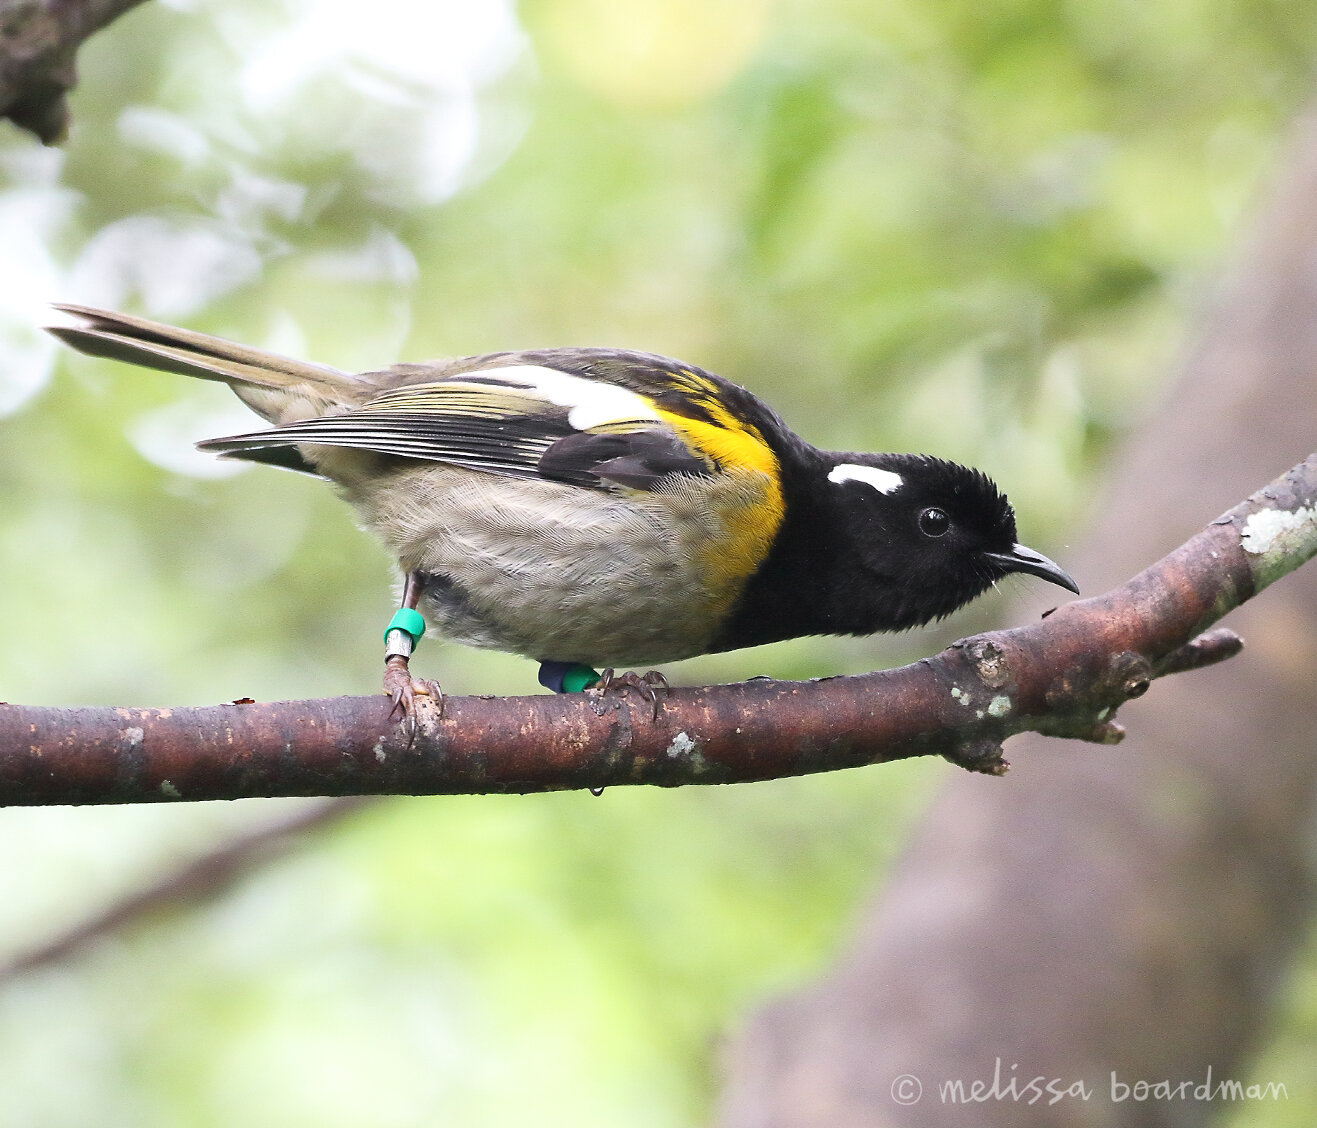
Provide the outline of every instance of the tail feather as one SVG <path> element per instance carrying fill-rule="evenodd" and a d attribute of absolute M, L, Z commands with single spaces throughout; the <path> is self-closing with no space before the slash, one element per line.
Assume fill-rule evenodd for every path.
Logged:
<path fill-rule="evenodd" d="M 47 330 L 80 352 L 168 372 L 230 383 L 240 392 L 240 384 L 269 389 L 304 389 L 332 401 L 351 401 L 358 382 L 353 376 L 332 368 L 290 358 L 204 334 L 121 313 L 76 305 L 60 304 L 53 307 L 81 321 L 82 325 L 51 327 Z"/>

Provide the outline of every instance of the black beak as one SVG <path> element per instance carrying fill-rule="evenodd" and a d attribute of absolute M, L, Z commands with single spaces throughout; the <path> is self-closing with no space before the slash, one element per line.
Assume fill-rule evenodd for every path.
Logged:
<path fill-rule="evenodd" d="M 1049 558 L 1017 542 L 1009 553 L 985 553 L 984 557 L 1003 568 L 1007 572 L 1024 573 L 1033 575 L 1068 589 L 1076 594 L 1080 593 L 1077 584 L 1069 574 Z"/>

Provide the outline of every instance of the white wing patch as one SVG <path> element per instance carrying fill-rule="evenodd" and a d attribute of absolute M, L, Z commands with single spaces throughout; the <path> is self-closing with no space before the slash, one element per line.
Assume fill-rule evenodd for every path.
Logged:
<path fill-rule="evenodd" d="M 569 408 L 568 421 L 573 428 L 583 431 L 606 424 L 644 420 L 661 421 L 661 417 L 642 397 L 625 388 L 580 377 L 542 366 L 528 365 L 515 365 L 500 368 L 482 369 L 461 375 L 476 378 L 497 378 L 511 385 L 533 390 L 554 405 Z"/>
<path fill-rule="evenodd" d="M 901 487 L 903 483 L 902 476 L 892 471 L 870 466 L 843 463 L 836 466 L 828 475 L 828 480 L 836 484 L 840 484 L 849 481 L 857 481 L 867 484 L 882 494 L 889 494 Z"/>

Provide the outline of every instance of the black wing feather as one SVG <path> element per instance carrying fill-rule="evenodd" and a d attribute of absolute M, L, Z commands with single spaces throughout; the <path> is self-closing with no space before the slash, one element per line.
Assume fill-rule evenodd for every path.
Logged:
<path fill-rule="evenodd" d="M 520 477 L 536 477 L 536 462 L 557 437 L 575 433 L 565 419 L 555 420 L 523 416 L 488 418 L 466 415 L 450 417 L 403 413 L 365 412 L 294 422 L 270 430 L 212 440 L 198 444 L 199 448 L 235 457 L 256 457 L 259 452 L 294 448 L 292 444 L 318 444 L 368 450 L 403 458 L 444 463 Z M 275 461 L 267 454 L 260 461 Z"/>
<path fill-rule="evenodd" d="M 676 474 L 709 475 L 709 463 L 693 453 L 673 431 L 652 429 L 618 434 L 579 432 L 553 442 L 539 459 L 538 470 L 546 478 L 594 488 L 608 482 L 646 491 L 656 489 L 662 480 Z"/>

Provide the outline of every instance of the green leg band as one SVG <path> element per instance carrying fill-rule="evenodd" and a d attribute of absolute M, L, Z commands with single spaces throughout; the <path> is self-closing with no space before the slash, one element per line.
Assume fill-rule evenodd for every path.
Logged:
<path fill-rule="evenodd" d="M 600 680 L 600 674 L 591 668 L 583 665 L 577 665 L 567 672 L 563 678 L 564 692 L 572 693 L 581 691 Z"/>
<path fill-rule="evenodd" d="M 599 673 L 584 664 L 553 661 L 545 661 L 541 663 L 538 678 L 540 684 L 556 693 L 573 693 L 580 692 L 600 679 Z"/>
<path fill-rule="evenodd" d="M 425 624 L 423 616 L 416 609 L 406 608 L 401 608 L 396 611 L 385 630 L 384 634 L 386 642 L 390 632 L 394 630 L 400 630 L 411 637 L 413 645 L 419 642 L 425 631 Z"/>

